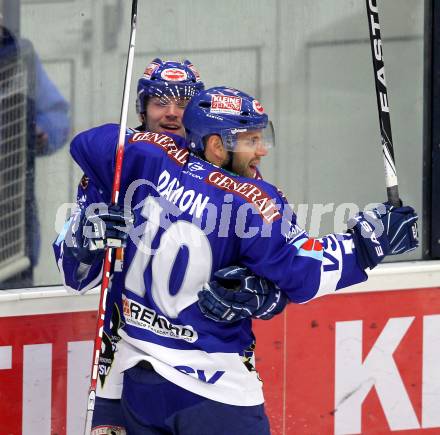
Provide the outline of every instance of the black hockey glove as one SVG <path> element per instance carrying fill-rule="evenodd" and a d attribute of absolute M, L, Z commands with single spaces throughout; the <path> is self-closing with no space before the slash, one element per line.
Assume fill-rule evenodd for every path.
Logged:
<path fill-rule="evenodd" d="M 202 291 L 198 293 L 199 299 L 198 303 L 201 310 L 205 316 L 215 321 L 231 323 L 240 320 L 251 317 L 259 319 L 268 320 L 283 310 L 288 300 L 282 291 L 269 281 L 263 278 L 257 277 L 248 269 L 244 267 L 232 266 L 220 270 L 214 273 L 215 280 L 205 285 Z"/>

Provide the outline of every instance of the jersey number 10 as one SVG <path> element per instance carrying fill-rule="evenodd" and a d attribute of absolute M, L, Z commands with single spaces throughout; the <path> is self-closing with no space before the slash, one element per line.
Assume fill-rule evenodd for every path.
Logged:
<path fill-rule="evenodd" d="M 161 235 L 158 249 L 152 250 L 152 244 L 159 231 L 163 208 L 155 197 L 149 196 L 144 203 L 141 214 L 147 221 L 144 226 L 142 236 L 138 240 L 136 252 L 127 272 L 125 283 L 126 288 L 141 297 L 145 297 L 146 289 L 144 274 L 151 261 L 151 271 L 152 275 L 151 294 L 155 303 L 165 316 L 172 318 L 178 317 L 179 313 L 197 300 L 197 294 L 209 279 L 211 275 L 212 263 L 212 251 L 208 238 L 200 228 L 191 222 L 180 220 L 171 224 Z M 170 277 L 177 257 L 182 246 L 186 246 L 188 250 L 188 260 L 184 277 L 179 289 L 172 295 L 170 291 Z"/>

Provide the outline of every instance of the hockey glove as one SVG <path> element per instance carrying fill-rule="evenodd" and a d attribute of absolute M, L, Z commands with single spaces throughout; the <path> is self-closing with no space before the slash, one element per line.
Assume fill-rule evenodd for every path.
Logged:
<path fill-rule="evenodd" d="M 198 303 L 201 310 L 206 317 L 219 322 L 225 322 L 230 323 L 251 317 L 266 320 L 281 312 L 284 308 L 287 302 L 287 298 L 279 288 L 266 279 L 255 276 L 249 269 L 237 266 L 232 266 L 220 270 L 214 273 L 215 280 L 208 283 L 204 286 L 203 290 L 198 293 L 199 299 Z"/>
<path fill-rule="evenodd" d="M 99 258 L 102 258 L 106 247 L 116 248 L 125 247 L 129 231 L 133 224 L 133 215 L 124 213 L 121 207 L 117 205 L 108 205 L 101 203 L 94 208 L 83 209 L 74 220 L 71 226 L 71 237 L 66 239 L 64 250 L 65 254 L 73 256 L 78 260 L 84 263 L 90 264 Z"/>
<path fill-rule="evenodd" d="M 408 206 L 398 207 L 394 207 L 386 203 L 370 211 L 362 212 L 348 221 L 348 226 L 353 235 L 353 238 L 357 253 L 358 264 L 364 269 L 368 268 L 373 269 L 377 264 L 381 262 L 386 255 L 396 255 L 411 251 L 419 246 L 417 224 L 418 217 L 413 208 Z"/>

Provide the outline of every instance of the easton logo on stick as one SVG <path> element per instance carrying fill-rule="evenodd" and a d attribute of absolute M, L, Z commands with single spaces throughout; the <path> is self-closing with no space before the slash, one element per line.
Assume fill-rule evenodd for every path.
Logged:
<path fill-rule="evenodd" d="M 383 52 L 383 44 L 381 38 L 379 19 L 379 12 L 377 4 L 377 0 L 366 0 L 366 5 L 369 29 L 370 42 L 374 73 L 378 114 L 379 116 L 380 131 L 382 140 L 382 149 L 388 200 L 391 204 L 396 205 L 400 204 L 398 189 L 398 184 L 394 159 L 394 155 L 390 117 L 390 110 L 387 93 L 387 86 L 385 76 L 385 70 Z"/>
<path fill-rule="evenodd" d="M 379 86 L 378 92 L 379 92 L 380 107 L 382 112 L 389 112 L 389 106 L 387 94 L 387 89 L 385 74 L 385 69 L 383 59 L 383 52 L 378 13 L 378 8 L 375 0 L 368 0 L 369 22 L 370 28 L 373 39 L 373 61 L 375 62 L 376 80 L 376 85 Z"/>

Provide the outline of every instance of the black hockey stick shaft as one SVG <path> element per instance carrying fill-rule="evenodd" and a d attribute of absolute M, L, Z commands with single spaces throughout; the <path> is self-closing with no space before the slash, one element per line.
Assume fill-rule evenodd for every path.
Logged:
<path fill-rule="evenodd" d="M 390 112 L 385 73 L 385 69 L 383 55 L 383 46 L 381 38 L 377 0 L 366 0 L 366 4 L 369 27 L 370 42 L 372 55 L 377 102 L 382 148 L 386 184 L 388 200 L 393 206 L 400 206 L 401 202 L 398 190 L 398 186 L 390 119 Z"/>
<path fill-rule="evenodd" d="M 105 316 L 106 312 L 106 301 L 108 292 L 113 261 L 113 254 L 114 248 L 107 247 L 105 251 L 101 288 L 93 353 L 91 375 L 85 424 L 84 435 L 90 435 L 92 424 L 93 414 L 95 407 L 96 393 L 98 377 L 99 362 L 101 353 L 102 340 Z M 130 85 L 133 66 L 136 31 L 137 11 L 137 0 L 132 0 L 131 23 L 131 28 L 125 76 L 123 96 L 121 110 L 118 142 L 112 190 L 112 205 L 118 202 L 124 152 L 125 136 L 127 125 Z"/>

